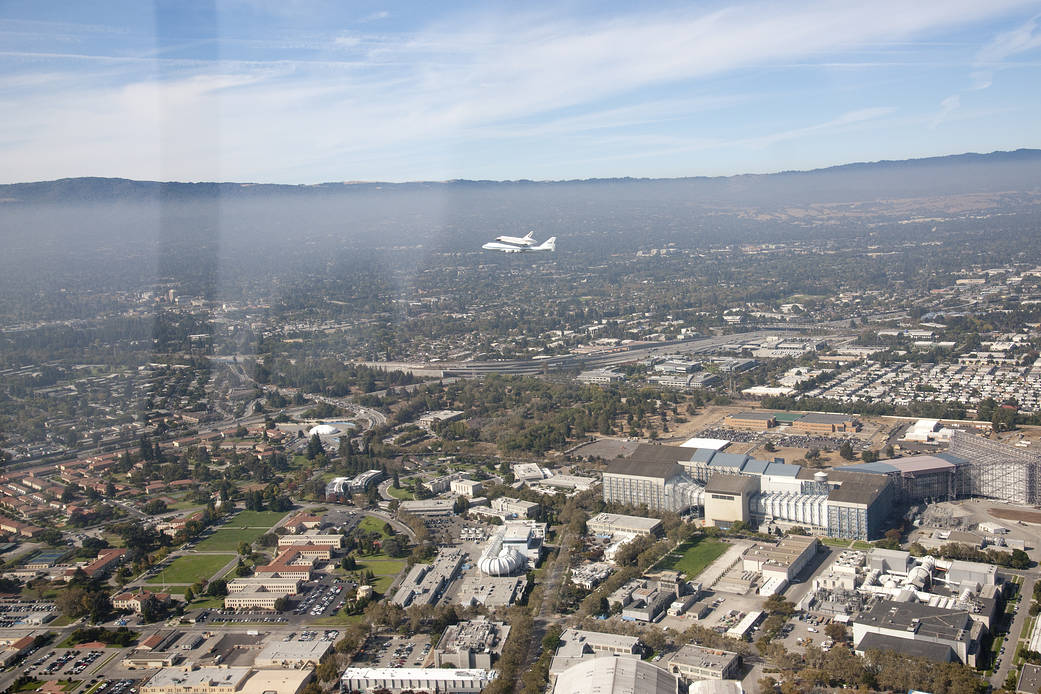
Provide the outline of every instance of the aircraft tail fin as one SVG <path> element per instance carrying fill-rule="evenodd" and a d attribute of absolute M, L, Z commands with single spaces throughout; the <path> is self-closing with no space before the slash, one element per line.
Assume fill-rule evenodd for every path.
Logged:
<path fill-rule="evenodd" d="M 531 230 L 523 237 L 526 240 L 534 240 L 534 232 L 535 231 Z"/>
<path fill-rule="evenodd" d="M 536 251 L 537 250 L 555 251 L 556 236 L 549 238 L 543 243 L 536 247 Z"/>

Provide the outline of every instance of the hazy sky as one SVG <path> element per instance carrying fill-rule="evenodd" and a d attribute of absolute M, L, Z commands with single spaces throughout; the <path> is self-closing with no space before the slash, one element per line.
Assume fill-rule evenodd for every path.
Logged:
<path fill-rule="evenodd" d="M 490 179 L 713 175 L 820 167 L 838 163 L 1041 146 L 1041 3 L 1004 0 L 635 3 L 631 2 L 430 2 L 398 3 L 266 0 L 128 2 L 0 0 L 0 181 L 11 182 L 91 175 L 166 180 L 222 180 L 299 183 L 347 180 Z"/>

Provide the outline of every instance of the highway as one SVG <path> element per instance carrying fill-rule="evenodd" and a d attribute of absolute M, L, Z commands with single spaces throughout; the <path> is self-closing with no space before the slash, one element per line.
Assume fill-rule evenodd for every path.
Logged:
<path fill-rule="evenodd" d="M 414 366 L 421 369 L 431 369 L 440 368 L 446 376 L 472 377 L 489 374 L 534 375 L 549 372 L 579 369 L 583 370 L 605 367 L 638 360 L 653 356 L 680 354 L 698 354 L 713 351 L 722 346 L 760 338 L 777 333 L 772 330 L 759 330 L 720 336 L 685 339 L 621 348 L 607 352 L 599 352 L 583 355 L 570 354 L 546 359 L 483 361 L 427 364 Z"/>

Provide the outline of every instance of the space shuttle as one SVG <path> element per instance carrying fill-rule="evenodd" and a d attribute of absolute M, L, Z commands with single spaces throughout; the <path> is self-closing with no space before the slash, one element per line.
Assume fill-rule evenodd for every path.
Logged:
<path fill-rule="evenodd" d="M 534 237 L 534 231 L 530 231 L 523 237 L 515 237 L 503 235 L 496 238 L 496 242 L 518 246 L 527 247 L 535 245 L 537 243 Z"/>

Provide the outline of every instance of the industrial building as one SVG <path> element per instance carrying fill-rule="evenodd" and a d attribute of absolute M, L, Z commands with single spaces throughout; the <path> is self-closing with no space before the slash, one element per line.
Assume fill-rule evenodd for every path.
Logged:
<path fill-rule="evenodd" d="M 819 547 L 819 541 L 813 536 L 789 535 L 784 538 L 776 545 L 758 542 L 747 548 L 741 556 L 744 571 L 753 571 L 761 574 L 764 582 L 759 593 L 767 596 L 783 591 L 790 581 L 800 573 L 815 556 Z"/>
<path fill-rule="evenodd" d="M 792 422 L 791 427 L 793 431 L 806 434 L 817 435 L 826 435 L 834 433 L 843 433 L 854 432 L 860 430 L 860 425 L 856 418 L 850 415 L 823 413 L 808 413 Z"/>
<path fill-rule="evenodd" d="M 559 474 L 561 475 L 554 475 L 534 484 L 533 487 L 536 491 L 542 491 L 546 493 L 553 493 L 559 490 L 566 490 L 574 492 L 584 491 L 592 488 L 597 484 L 597 480 L 589 477 L 573 475 Z"/>
<path fill-rule="evenodd" d="M 934 455 L 920 455 L 835 468 L 836 471 L 883 475 L 892 478 L 896 502 L 906 504 L 928 501 L 947 501 L 965 496 L 969 485 L 971 466 L 969 460 L 947 453 L 938 453 Z"/>
<path fill-rule="evenodd" d="M 266 669 L 259 670 L 251 667 L 230 667 L 226 666 L 198 667 L 189 664 L 183 667 L 170 667 L 161 669 L 140 687 L 141 694 L 263 694 L 276 691 L 280 694 L 298 694 L 310 680 L 313 671 L 309 669 L 300 670 Z"/>
<path fill-rule="evenodd" d="M 736 653 L 729 651 L 707 648 L 692 644 L 687 644 L 669 658 L 667 665 L 668 669 L 688 681 L 695 681 L 707 679 L 735 679 L 739 677 L 741 666 L 741 657 Z"/>
<path fill-rule="evenodd" d="M 603 562 L 594 562 L 581 565 L 573 569 L 569 575 L 569 580 L 575 585 L 586 589 L 591 590 L 608 578 L 614 570 L 610 564 Z"/>
<path fill-rule="evenodd" d="M 709 478 L 705 488 L 704 503 L 706 525 L 728 529 L 735 523 L 751 524 L 750 503 L 752 495 L 760 489 L 757 481 L 751 477 L 736 475 L 718 474 Z"/>
<path fill-rule="evenodd" d="M 478 669 L 410 668 L 358 668 L 350 667 L 345 670 L 340 681 L 340 691 L 346 694 L 350 692 L 373 692 L 379 690 L 386 690 L 394 694 L 406 691 L 425 691 L 434 694 L 477 694 L 495 679 L 497 674 L 494 670 Z"/>
<path fill-rule="evenodd" d="M 478 568 L 484 573 L 490 576 L 509 576 L 537 567 L 541 557 L 542 546 L 546 531 L 546 524 L 526 520 L 508 521 L 490 538 L 477 563 Z"/>
<path fill-rule="evenodd" d="M 399 505 L 399 511 L 421 516 L 433 517 L 454 515 L 454 499 L 436 499 L 410 500 L 401 501 Z"/>
<path fill-rule="evenodd" d="M 713 449 L 696 449 L 668 446 L 639 445 L 628 456 L 615 459 L 603 474 L 604 501 L 679 512 L 692 508 L 704 508 L 705 524 L 727 526 L 738 521 L 764 529 L 801 527 L 813 532 L 851 539 L 870 540 L 881 536 L 894 504 L 893 482 L 889 476 L 855 470 L 836 472 L 815 471 L 777 461 L 769 462 L 754 459 L 747 455 L 726 453 Z M 715 491 L 706 489 L 710 483 Z"/>
<path fill-rule="evenodd" d="M 724 419 L 725 426 L 732 428 L 759 431 L 765 431 L 773 427 L 777 426 L 776 413 L 757 411 L 746 411 L 728 415 Z"/>
<path fill-rule="evenodd" d="M 464 555 L 459 549 L 445 548 L 440 551 L 432 564 L 415 564 L 400 584 L 400 586 L 391 601 L 402 607 L 407 607 L 413 604 L 436 604 L 452 581 L 456 578 L 463 561 Z"/>
<path fill-rule="evenodd" d="M 1017 683 L 1016 690 L 1017 694 L 1034 694 L 1041 691 L 1041 665 L 1037 665 L 1025 663 Z"/>
<path fill-rule="evenodd" d="M 556 676 L 580 662 L 605 656 L 623 658 L 641 659 L 645 649 L 638 637 L 568 628 L 561 633 L 556 651 L 550 665 L 550 676 Z"/>
<path fill-rule="evenodd" d="M 694 506 L 702 506 L 704 488 L 692 480 L 684 471 L 678 461 L 690 455 L 690 450 L 663 446 L 641 445 L 628 457 L 614 459 L 603 474 L 603 497 L 605 501 L 637 506 L 646 505 L 649 509 L 682 512 Z"/>
<path fill-rule="evenodd" d="M 854 650 L 861 654 L 873 649 L 897 651 L 941 662 L 958 662 L 975 667 L 980 656 L 980 641 L 987 628 L 971 618 L 967 610 L 941 608 L 919 603 L 881 600 L 853 621 Z"/>
<path fill-rule="evenodd" d="M 652 622 L 662 615 L 677 598 L 691 592 L 690 586 L 682 580 L 678 572 L 662 571 L 657 578 L 640 578 L 632 580 L 610 594 L 607 599 L 612 606 L 620 605 L 622 620 L 631 621 Z"/>
<path fill-rule="evenodd" d="M 674 675 L 654 665 L 638 659 L 602 657 L 577 663 L 559 674 L 553 690 L 554 694 L 681 694 L 680 680 Z"/>
<path fill-rule="evenodd" d="M 868 553 L 850 550 L 844 551 L 826 574 L 815 577 L 813 591 L 805 596 L 800 605 L 804 609 L 850 615 L 863 611 L 873 601 L 881 600 L 904 604 L 918 604 L 930 607 L 965 612 L 973 622 L 991 630 L 997 620 L 1002 602 L 1002 588 L 999 584 L 995 566 L 981 563 L 943 560 L 928 556 L 915 558 L 905 551 L 874 548 Z"/>
<path fill-rule="evenodd" d="M 268 641 L 257 654 L 254 660 L 254 668 L 291 668 L 298 669 L 306 667 L 317 667 L 322 658 L 332 649 L 333 645 L 332 641 L 324 639 L 316 639 L 308 641 L 297 639 L 286 641 L 280 638 L 276 638 Z"/>
<path fill-rule="evenodd" d="M 964 495 L 990 498 L 1014 504 L 1041 505 L 1041 454 L 1010 446 L 978 436 L 959 431 L 952 434 L 949 450 L 950 454 L 970 461 L 967 483 L 963 491 Z"/>
<path fill-rule="evenodd" d="M 461 622 L 447 627 L 433 652 L 434 667 L 457 667 L 467 669 L 477 668 L 490 669 L 501 653 L 511 627 L 502 622 L 493 622 L 484 617 L 473 620 Z"/>
<path fill-rule="evenodd" d="M 659 535 L 662 524 L 661 519 L 625 515 L 602 512 L 587 521 L 586 527 L 588 532 L 595 535 L 612 536 L 622 533 L 635 536 L 650 535 Z"/>

